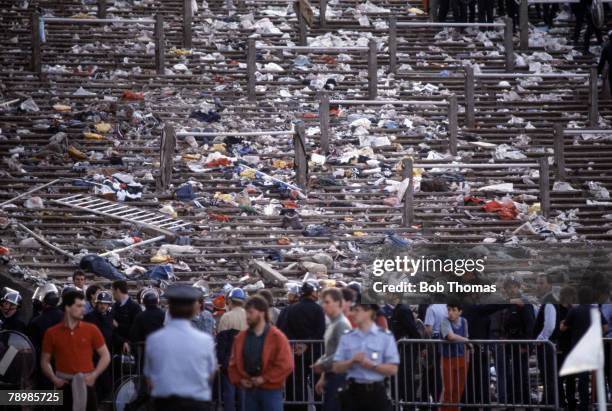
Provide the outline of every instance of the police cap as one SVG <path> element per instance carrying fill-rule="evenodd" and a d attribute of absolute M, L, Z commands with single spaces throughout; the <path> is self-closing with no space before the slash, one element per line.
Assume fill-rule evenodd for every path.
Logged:
<path fill-rule="evenodd" d="M 170 304 L 175 303 L 188 303 L 195 302 L 201 295 L 201 290 L 192 286 L 184 284 L 173 284 L 168 287 L 163 295 L 166 297 Z"/>

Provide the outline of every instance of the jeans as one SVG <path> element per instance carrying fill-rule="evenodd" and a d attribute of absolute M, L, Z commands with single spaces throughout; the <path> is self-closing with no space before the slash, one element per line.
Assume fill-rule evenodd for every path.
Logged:
<path fill-rule="evenodd" d="M 256 388 L 245 390 L 245 403 L 246 401 L 245 411 L 283 411 L 283 392 L 279 389 L 267 389 Z"/>
<path fill-rule="evenodd" d="M 224 411 L 236 411 L 236 398 L 238 398 L 239 406 L 240 411 L 245 411 L 245 397 L 244 390 L 233 385 L 230 380 L 226 372 L 222 372 L 221 375 L 222 397 L 223 401 L 223 407 Z"/>

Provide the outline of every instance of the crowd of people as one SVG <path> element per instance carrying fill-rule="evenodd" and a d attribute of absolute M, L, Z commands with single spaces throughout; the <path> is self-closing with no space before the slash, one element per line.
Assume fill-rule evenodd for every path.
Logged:
<path fill-rule="evenodd" d="M 321 410 L 391 410 L 390 393 L 406 403 L 438 404 L 444 410 L 474 409 L 495 399 L 500 404 L 559 404 L 565 410 L 588 410 L 591 403 L 591 375 L 587 373 L 559 378 L 555 373 L 554 361 L 560 364 L 590 326 L 590 308 L 599 300 L 604 336 L 612 314 L 607 282 L 594 287 L 564 287 L 555 295 L 548 275 L 537 276 L 538 303 L 523 295 L 521 281 L 512 275 L 503 282 L 503 291 L 511 304 L 464 305 L 460 303 L 380 306 L 361 302 L 361 286 L 357 283 L 331 285 L 310 281 L 288 287 L 285 304 L 277 304 L 271 291 L 263 289 L 249 296 L 243 289 L 228 286 L 213 296 L 202 280 L 192 286 L 175 284 L 162 291 L 151 287 L 140 290 L 135 301 L 130 295 L 126 281 L 114 281 L 109 289 L 97 284 L 87 285 L 84 272 L 76 271 L 71 284 L 60 291 L 50 286 L 33 301 L 35 313 L 28 323 L 20 316 L 21 296 L 16 290 L 5 289 L 1 297 L 0 328 L 26 334 L 37 352 L 38 364 L 33 384 L 36 389 L 62 389 L 65 410 L 96 410 L 103 401 L 112 397 L 114 382 L 110 369 L 128 357 L 136 359 L 137 373 L 144 375 L 146 382 L 136 402 L 154 404 L 155 409 L 207 410 L 219 403 L 225 411 L 256 411 L 307 410 L 309 401 L 322 398 Z M 541 391 L 539 397 L 528 377 L 530 356 L 537 358 Z M 389 385 L 389 377 L 397 376 L 398 386 Z M 494 371 L 497 389 L 489 389 Z M 398 344 L 398 340 L 410 340 L 409 344 Z M 612 375 L 608 366 L 608 384 Z"/>

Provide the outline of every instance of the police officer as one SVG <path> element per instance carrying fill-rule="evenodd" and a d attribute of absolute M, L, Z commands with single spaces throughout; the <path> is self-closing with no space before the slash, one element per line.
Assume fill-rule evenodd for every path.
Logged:
<path fill-rule="evenodd" d="M 113 319 L 110 308 L 113 303 L 112 296 L 110 292 L 103 290 L 97 292 L 94 298 L 94 305 L 93 310 L 84 316 L 84 321 L 91 323 L 97 326 L 104 338 L 107 347 L 111 347 L 113 336 Z M 107 367 L 98 378 L 96 385 L 96 394 L 99 399 L 104 399 L 112 392 L 112 374 L 111 367 Z M 98 358 L 95 354 L 95 360 L 97 364 Z"/>
<path fill-rule="evenodd" d="M 17 331 L 22 333 L 26 333 L 26 326 L 18 312 L 21 304 L 22 298 L 19 292 L 10 288 L 6 287 L 3 290 L 3 295 L 0 301 L 0 330 L 6 330 Z"/>
<path fill-rule="evenodd" d="M 369 411 L 373 410 L 390 411 L 392 407 L 391 401 L 388 397 L 384 381 L 397 373 L 400 360 L 395 340 L 391 332 L 382 330 L 374 323 L 375 317 L 379 307 L 374 304 L 363 304 L 357 303 L 352 309 L 356 328 L 343 335 L 340 339 L 339 345 L 334 357 L 333 372 L 338 373 L 346 373 L 348 384 L 340 395 L 343 410 L 350 411 Z"/>
<path fill-rule="evenodd" d="M 202 292 L 196 288 L 182 284 L 169 286 L 165 294 L 169 303 L 170 318 L 166 326 L 150 335 L 146 340 L 144 373 L 149 383 L 156 411 L 165 411 L 174 409 L 184 411 L 206 411 L 211 409 L 211 383 L 217 367 L 213 337 L 193 327 L 190 320 L 197 312 L 196 302 Z"/>
<path fill-rule="evenodd" d="M 140 298 L 143 306 L 144 304 L 145 310 L 136 315 L 130 331 L 130 339 L 133 344 L 138 344 L 143 343 L 149 335 L 164 326 L 165 313 L 159 306 L 160 299 L 159 294 L 154 288 L 147 288 L 142 291 Z"/>

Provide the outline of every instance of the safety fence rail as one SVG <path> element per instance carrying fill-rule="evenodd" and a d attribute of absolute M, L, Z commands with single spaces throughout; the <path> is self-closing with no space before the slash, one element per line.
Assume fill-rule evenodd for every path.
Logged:
<path fill-rule="evenodd" d="M 577 388 L 587 384 L 586 393 L 594 386 L 594 379 L 589 372 L 560 378 L 557 372 L 568 353 L 559 351 L 553 343 L 548 341 L 522 339 L 474 340 L 453 343 L 438 339 L 400 339 L 397 343 L 400 360 L 398 375 L 386 380 L 387 392 L 395 410 L 447 407 L 464 407 L 488 409 L 509 408 L 540 409 L 560 409 L 561 399 L 571 401 L 578 392 Z M 320 376 L 311 367 L 325 350 L 323 340 L 290 340 L 296 367 L 285 383 L 284 403 L 291 405 L 318 406 L 325 399 L 315 391 L 315 386 Z M 146 388 L 142 374 L 144 348 L 140 343 L 128 354 L 123 353 L 114 355 L 111 369 L 113 393 L 112 401 L 119 410 L 132 401 L 143 403 L 147 399 Z M 213 384 L 213 405 L 219 408 L 227 399 L 228 380 L 226 370 L 216 374 Z M 606 376 L 612 376 L 612 338 L 605 338 Z M 241 401 L 239 393 L 228 400 Z"/>
<path fill-rule="evenodd" d="M 121 19 L 115 18 L 111 19 L 103 18 L 75 18 L 43 17 L 37 12 L 32 13 L 32 47 L 31 66 L 32 70 L 40 76 L 42 73 L 42 43 L 46 41 L 45 30 L 45 25 L 50 24 L 89 25 L 124 24 L 139 24 L 154 25 L 155 57 L 155 63 L 156 73 L 160 75 L 164 74 L 165 57 L 164 52 L 164 24 L 162 15 L 158 13 L 154 18 L 126 19 Z"/>

